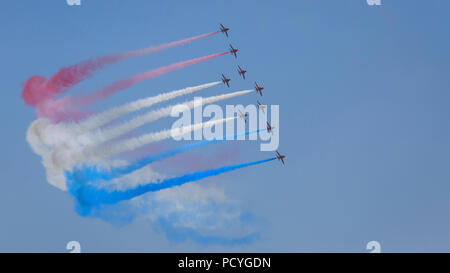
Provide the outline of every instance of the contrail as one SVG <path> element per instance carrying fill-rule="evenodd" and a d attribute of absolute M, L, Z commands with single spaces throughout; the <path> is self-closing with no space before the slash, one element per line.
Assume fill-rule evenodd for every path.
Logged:
<path fill-rule="evenodd" d="M 135 171 L 153 162 L 159 161 L 196 148 L 224 141 L 228 139 L 235 139 L 240 136 L 257 133 L 261 130 L 254 130 L 242 133 L 226 136 L 222 139 L 204 140 L 193 143 L 191 143 L 153 155 L 147 156 L 135 162 L 123 167 L 115 167 L 108 169 L 103 168 L 96 165 L 94 166 L 89 166 L 75 167 L 71 175 L 78 181 L 92 182 L 98 180 L 103 180 L 107 181 Z"/>
<path fill-rule="evenodd" d="M 70 66 L 61 68 L 59 71 L 48 79 L 42 76 L 33 76 L 23 83 L 22 97 L 26 104 L 34 106 L 41 102 L 42 100 L 50 98 L 57 94 L 63 93 L 69 90 L 73 86 L 91 76 L 93 72 L 102 68 L 106 65 L 114 63 L 122 60 L 155 52 L 173 47 L 213 35 L 220 31 L 215 32 L 213 32 L 176 41 L 142 49 L 128 51 L 112 55 L 109 55 L 97 58 L 92 58 Z"/>
<path fill-rule="evenodd" d="M 111 128 L 101 129 L 88 133 L 79 137 L 83 145 L 95 145 L 115 138 L 133 130 L 150 122 L 156 121 L 161 118 L 170 116 L 173 109 L 178 106 L 184 106 L 190 109 L 194 108 L 197 104 L 195 99 L 190 101 L 183 103 L 175 105 L 171 105 L 166 107 L 151 111 L 142 115 L 136 117 L 122 124 Z M 223 100 L 247 94 L 253 92 L 252 88 L 251 90 L 246 90 L 214 96 L 208 97 L 202 99 L 202 105 L 212 103 Z M 197 106 L 200 106 L 199 102 Z"/>
<path fill-rule="evenodd" d="M 160 180 L 155 183 L 150 183 L 133 188 L 121 191 L 116 190 L 112 191 L 104 188 L 100 188 L 89 184 L 76 182 L 71 176 L 70 172 L 66 172 L 68 192 L 75 197 L 76 201 L 82 206 L 90 207 L 105 204 L 115 204 L 121 201 L 130 199 L 144 194 L 148 192 L 152 192 L 170 188 L 206 178 L 242 168 L 264 163 L 275 160 L 277 157 L 254 161 L 240 164 L 225 166 L 218 168 L 203 171 L 199 171 L 192 173 L 176 177 Z"/>
<path fill-rule="evenodd" d="M 72 97 L 68 96 L 57 100 L 51 99 L 42 100 L 43 103 L 40 103 L 38 109 L 37 114 L 42 117 L 47 117 L 57 121 L 62 121 L 64 120 L 82 117 L 83 112 L 79 108 L 85 107 L 89 105 L 94 104 L 107 98 L 111 95 L 117 92 L 128 88 L 139 82 L 167 73 L 174 70 L 180 69 L 187 66 L 195 64 L 221 56 L 229 53 L 228 51 L 180 62 L 154 69 L 148 71 L 131 77 L 126 79 L 119 80 L 104 88 L 96 91 L 88 95 Z"/>

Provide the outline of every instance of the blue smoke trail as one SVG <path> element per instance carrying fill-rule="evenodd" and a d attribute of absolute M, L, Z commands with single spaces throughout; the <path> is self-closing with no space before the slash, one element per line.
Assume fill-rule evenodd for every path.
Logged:
<path fill-rule="evenodd" d="M 238 169 L 271 161 L 276 159 L 276 157 L 272 158 L 239 164 L 220 167 L 219 168 L 202 171 L 198 171 L 193 173 L 157 181 L 157 183 L 150 183 L 133 188 L 121 191 L 114 190 L 110 191 L 104 188 L 100 188 L 90 184 L 78 182 L 71 177 L 70 173 L 66 173 L 68 192 L 76 198 L 78 208 L 80 213 L 84 210 L 89 211 L 91 207 L 97 207 L 106 204 L 113 204 L 139 196 L 149 192 L 157 191 L 173 187 L 182 185 L 186 183 L 196 181 L 208 177 L 231 171 Z"/>
<path fill-rule="evenodd" d="M 141 168 L 150 163 L 162 160 L 167 158 L 192 149 L 215 143 L 224 141 L 228 139 L 234 139 L 240 136 L 244 135 L 248 135 L 260 132 L 260 129 L 252 131 L 247 131 L 243 133 L 227 136 L 223 139 L 205 140 L 193 143 L 188 144 L 169 150 L 153 155 L 148 156 L 141 159 L 135 162 L 123 167 L 118 167 L 109 169 L 99 168 L 96 166 L 83 166 L 80 168 L 75 168 L 70 176 L 75 180 L 80 182 L 84 181 L 89 182 L 93 182 L 97 180 L 103 180 L 108 181 L 110 180 L 132 172 Z"/>
<path fill-rule="evenodd" d="M 229 238 L 221 236 L 207 235 L 203 235 L 191 228 L 185 227 L 175 227 L 166 219 L 160 217 L 157 221 L 157 231 L 162 230 L 166 236 L 170 241 L 178 243 L 186 241 L 188 238 L 195 242 L 204 245 L 219 245 L 232 246 L 247 245 L 255 241 L 260 238 L 260 233 L 254 232 L 244 236 L 235 238 Z"/>
<path fill-rule="evenodd" d="M 227 236 L 208 234 L 207 235 L 191 227 L 176 224 L 181 216 L 183 217 L 184 212 L 178 211 L 169 215 L 159 216 L 153 221 L 151 221 L 153 228 L 156 232 L 164 234 L 168 240 L 174 243 L 181 243 L 190 240 L 201 245 L 241 246 L 250 244 L 259 239 L 260 237 L 259 231 L 252 229 L 248 230 L 245 235 L 235 235 Z M 92 208 L 92 210 L 86 210 L 84 214 L 82 209 L 77 208 L 77 212 L 82 216 L 102 219 L 115 227 L 120 228 L 130 224 L 138 215 L 143 214 L 152 213 L 160 208 L 158 204 L 151 202 L 146 202 L 144 206 L 135 207 L 131 205 L 133 199 L 111 205 L 103 205 L 97 208 Z M 240 212 L 238 217 L 235 220 L 237 225 L 244 224 L 254 226 L 255 222 L 253 215 L 248 212 Z M 207 209 L 217 213 L 208 214 L 213 217 L 220 212 L 216 205 L 209 203 Z M 217 221 L 217 219 L 209 217 L 204 225 L 208 225 L 207 221 Z"/>

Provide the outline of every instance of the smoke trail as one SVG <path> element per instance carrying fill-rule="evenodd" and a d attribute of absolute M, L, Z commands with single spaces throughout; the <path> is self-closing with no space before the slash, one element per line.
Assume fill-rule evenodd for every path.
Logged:
<path fill-rule="evenodd" d="M 115 138 L 133 130 L 150 122 L 153 122 L 161 118 L 170 116 L 173 109 L 174 108 L 181 105 L 185 106 L 191 109 L 197 106 L 195 99 L 181 104 L 172 105 L 152 111 L 136 117 L 120 125 L 111 128 L 101 129 L 87 134 L 82 137 L 83 145 L 95 145 Z M 202 99 L 202 105 L 212 103 L 223 100 L 247 94 L 254 91 L 252 90 L 245 90 L 215 96 L 213 96 Z M 200 103 L 197 104 L 200 106 Z"/>
<path fill-rule="evenodd" d="M 153 47 L 149 47 L 142 49 L 123 52 L 113 55 L 109 55 L 97 58 L 92 58 L 70 66 L 61 68 L 57 73 L 52 76 L 47 80 L 42 76 L 33 76 L 23 83 L 22 97 L 26 104 L 34 106 L 46 99 L 52 98 L 54 95 L 65 92 L 78 83 L 91 76 L 93 72 L 102 68 L 106 65 L 114 63 L 122 60 L 155 52 L 173 47 L 213 35 L 219 32 L 219 31 L 209 33 L 181 40 L 168 43 Z"/>
<path fill-rule="evenodd" d="M 119 106 L 113 108 L 93 115 L 83 120 L 78 123 L 72 123 L 68 126 L 65 124 L 56 124 L 55 127 L 59 127 L 63 126 L 70 127 L 72 133 L 78 135 L 84 132 L 89 131 L 102 126 L 119 117 L 126 114 L 143 109 L 168 100 L 173 99 L 179 96 L 190 94 L 220 84 L 219 80 L 218 82 L 214 82 L 186 88 L 160 94 L 156 96 L 149 97 L 141 99 Z"/>
<path fill-rule="evenodd" d="M 118 142 L 105 147 L 88 146 L 86 147 L 63 145 L 57 147 L 46 156 L 47 160 L 46 164 L 51 167 L 52 170 L 56 170 L 60 176 L 59 172 L 63 170 L 72 170 L 75 165 L 84 162 L 102 162 L 114 155 L 127 151 L 133 150 L 139 147 L 150 143 L 160 141 L 172 137 L 181 136 L 189 132 L 208 127 L 235 119 L 237 117 L 231 117 L 186 126 L 179 128 L 170 129 L 148 134 Z M 56 183 L 58 183 L 62 180 L 59 179 Z"/>
<path fill-rule="evenodd" d="M 79 126 L 81 131 L 86 131 L 94 129 L 103 125 L 123 115 L 136 111 L 140 110 L 143 108 L 149 107 L 155 104 L 163 102 L 180 96 L 190 94 L 219 84 L 222 82 L 219 81 L 186 88 L 166 93 L 159 94 L 159 95 L 138 100 L 122 105 L 92 116 L 81 122 L 80 122 Z"/>
<path fill-rule="evenodd" d="M 83 116 L 83 112 L 79 109 L 103 100 L 107 98 L 111 95 L 117 92 L 128 88 L 139 82 L 188 66 L 224 55 L 230 52 L 223 52 L 185 61 L 180 62 L 148 71 L 131 77 L 126 79 L 119 80 L 104 88 L 96 91 L 88 95 L 72 97 L 66 97 L 58 100 L 50 99 L 42 100 L 43 103 L 39 104 L 36 112 L 38 116 L 50 118 L 55 121 L 61 121 L 71 119 L 78 119 Z"/>
<path fill-rule="evenodd" d="M 259 132 L 259 130 L 247 131 L 243 133 L 235 134 L 231 136 L 227 136 L 222 139 L 205 140 L 193 143 L 191 143 L 172 149 L 153 155 L 147 156 L 137 161 L 126 166 L 116 167 L 108 169 L 103 168 L 96 165 L 94 166 L 89 166 L 75 167 L 72 173 L 72 177 L 77 181 L 94 182 L 92 181 L 103 180 L 107 181 L 130 173 L 143 167 L 153 162 L 159 161 L 196 148 L 215 143 L 224 141 L 227 139 L 235 139 L 240 136 L 253 134 Z"/>
<path fill-rule="evenodd" d="M 138 137 L 127 139 L 113 144 L 103 148 L 97 149 L 92 150 L 90 146 L 84 149 L 85 158 L 99 157 L 100 158 L 106 158 L 110 157 L 114 155 L 133 150 L 145 145 L 172 137 L 174 138 L 199 129 L 213 126 L 220 123 L 225 123 L 232 120 L 236 119 L 236 117 L 231 117 L 222 119 L 214 120 L 206 122 L 199 123 L 178 128 L 168 129 L 154 133 L 145 134 Z"/>
<path fill-rule="evenodd" d="M 219 53 L 206 56 L 189 60 L 176 63 L 166 66 L 151 70 L 131 77 L 127 79 L 120 80 L 104 88 L 82 98 L 78 98 L 78 103 L 82 105 L 93 104 L 102 100 L 119 91 L 130 87 L 136 83 L 161 75 L 165 73 L 191 65 L 218 57 L 230 53 L 228 52 Z"/>
<path fill-rule="evenodd" d="M 222 236 L 208 235 L 204 235 L 200 233 L 194 229 L 189 227 L 178 227 L 174 225 L 167 219 L 160 217 L 157 222 L 158 226 L 156 227 L 160 227 L 165 234 L 168 239 L 174 242 L 182 242 L 190 239 L 195 242 L 204 245 L 211 245 L 234 246 L 247 245 L 255 241 L 260 238 L 260 234 L 257 232 L 253 232 L 249 234 L 235 238 L 229 238 Z"/>
<path fill-rule="evenodd" d="M 260 224 L 252 213 L 244 211 L 233 202 L 229 202 L 221 189 L 206 187 L 200 184 L 191 183 L 183 186 L 183 188 L 174 188 L 161 191 L 148 193 L 142 196 L 111 205 L 104 205 L 94 208 L 83 208 L 76 204 L 75 209 L 79 216 L 99 218 L 117 227 L 123 227 L 137 218 L 142 217 L 149 220 L 155 231 L 164 235 L 173 243 L 179 243 L 189 240 L 204 245 L 246 245 L 259 238 L 258 228 Z"/>
<path fill-rule="evenodd" d="M 213 32 L 185 39 L 168 43 L 153 47 L 150 47 L 142 49 L 124 52 L 117 55 L 122 59 L 138 56 L 140 56 L 159 51 L 173 47 L 187 43 L 203 38 L 211 36 L 220 32 L 221 31 L 217 31 Z"/>
<path fill-rule="evenodd" d="M 170 188 L 206 178 L 242 168 L 264 163 L 275 160 L 276 157 L 262 160 L 227 166 L 203 171 L 199 171 L 181 176 L 165 179 L 161 181 L 156 181 L 156 183 L 149 183 L 144 185 L 140 185 L 134 188 L 121 191 L 114 190 L 110 191 L 104 188 L 100 188 L 92 185 L 93 184 L 80 183 L 74 180 L 70 173 L 71 172 L 66 172 L 68 192 L 73 195 L 80 206 L 88 208 L 106 204 L 115 204 L 121 201 L 126 200 L 140 196 L 148 192 L 152 192 Z"/>
<path fill-rule="evenodd" d="M 48 145 L 51 141 L 52 145 L 57 145 L 68 140 L 67 139 L 75 137 L 92 130 L 98 128 L 119 117 L 134 111 L 137 111 L 142 109 L 177 97 L 195 92 L 220 84 L 220 82 L 213 82 L 196 86 L 195 86 L 160 94 L 156 96 L 144 98 L 115 107 L 93 115 L 85 119 L 78 122 L 74 122 L 58 123 L 54 124 L 48 120 L 45 123 L 41 121 L 42 126 L 36 126 L 35 130 L 39 129 L 42 138 Z M 38 120 L 46 120 L 41 118 Z"/>

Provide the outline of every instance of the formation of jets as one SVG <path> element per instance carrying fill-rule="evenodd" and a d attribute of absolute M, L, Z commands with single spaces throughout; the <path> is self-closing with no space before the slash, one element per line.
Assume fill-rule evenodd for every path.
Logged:
<path fill-rule="evenodd" d="M 262 97 L 262 91 L 264 87 L 259 85 L 256 81 L 254 84 L 255 91 Z M 233 54 L 236 59 L 237 57 L 237 52 L 240 51 L 236 48 L 234 48 L 230 43 L 229 48 L 229 53 Z M 247 70 L 242 69 L 240 65 L 238 65 L 238 73 L 244 80 L 246 79 L 245 74 Z M 228 37 L 228 32 L 230 29 L 221 24 L 220 25 L 220 29 L 219 31 L 223 33 Z M 221 79 L 223 83 L 227 85 L 227 87 L 231 87 L 229 83 L 231 79 L 226 77 L 223 73 Z M 276 157 L 284 166 L 284 161 L 285 155 L 281 155 L 277 150 L 276 153 Z M 262 105 L 260 101 L 258 99 L 257 103 L 259 111 L 260 110 L 264 113 L 265 113 L 266 105 Z M 246 123 L 247 121 L 248 113 L 242 113 L 239 109 L 239 115 Z M 273 133 L 272 129 L 276 127 L 272 126 L 271 126 L 269 122 L 267 122 L 267 126 L 266 128 L 269 133 L 273 134 Z"/>

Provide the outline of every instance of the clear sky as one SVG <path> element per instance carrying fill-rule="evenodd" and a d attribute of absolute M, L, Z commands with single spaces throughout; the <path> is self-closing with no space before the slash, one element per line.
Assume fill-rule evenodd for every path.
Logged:
<path fill-rule="evenodd" d="M 185 251 L 271 251 L 282 252 L 337 251 L 365 252 L 367 242 L 374 240 L 381 242 L 382 251 L 450 251 L 450 127 L 450 34 L 449 2 L 444 0 L 429 1 L 421 0 L 402 1 L 382 0 L 382 6 L 368 6 L 365 0 L 225 1 L 109 1 L 82 0 L 82 6 L 68 6 L 64 0 L 38 1 L 2 1 L 0 9 L 0 71 L 2 139 L 0 197 L 0 251 L 41 251 L 64 252 L 67 241 L 79 240 L 83 251 L 135 251 L 158 252 Z M 155 231 L 147 221 L 139 220 L 119 229 L 101 220 L 80 217 L 74 210 L 72 197 L 46 183 L 44 167 L 25 141 L 26 129 L 35 116 L 32 108 L 25 105 L 20 97 L 21 83 L 34 74 L 49 76 L 60 68 L 87 58 L 171 41 L 217 30 L 219 22 L 230 27 L 230 38 L 218 35 L 165 51 L 111 66 L 76 88 L 75 92 L 89 91 L 117 79 L 173 62 L 224 51 L 230 42 L 241 50 L 238 59 L 226 56 L 164 75 L 137 85 L 115 96 L 105 104 L 115 105 L 151 94 L 153 90 L 166 91 L 216 80 L 222 72 L 232 75 L 233 91 L 249 88 L 255 79 L 265 86 L 264 103 L 280 105 L 280 152 L 287 154 L 286 167 L 274 162 L 222 175 L 216 182 L 246 209 L 265 221 L 261 238 L 252 244 L 236 247 L 200 245 L 189 241 L 176 244 Z M 239 145 L 233 163 L 265 158 L 271 155 L 258 151 L 258 144 Z M 248 69 L 248 81 L 239 80 L 235 70 L 238 63 Z M 256 95 L 233 99 L 233 103 L 255 103 Z M 225 89 L 221 85 L 210 92 L 217 94 Z M 218 152 L 231 146 L 221 146 Z"/>

